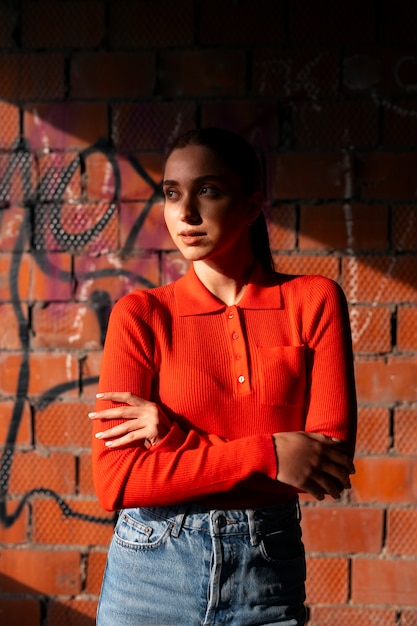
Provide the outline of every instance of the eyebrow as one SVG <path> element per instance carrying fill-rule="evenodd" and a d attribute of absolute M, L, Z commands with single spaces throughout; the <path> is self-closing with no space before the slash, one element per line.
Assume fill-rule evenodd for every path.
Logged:
<path fill-rule="evenodd" d="M 193 178 L 193 183 L 196 184 L 202 184 L 209 181 L 215 180 L 220 182 L 224 182 L 224 178 L 221 176 L 213 174 L 206 174 L 208 175 L 201 176 L 194 179 Z M 176 181 L 171 179 L 167 179 L 162 181 L 162 185 L 163 187 L 168 186 L 173 186 L 178 185 L 178 181 Z"/>

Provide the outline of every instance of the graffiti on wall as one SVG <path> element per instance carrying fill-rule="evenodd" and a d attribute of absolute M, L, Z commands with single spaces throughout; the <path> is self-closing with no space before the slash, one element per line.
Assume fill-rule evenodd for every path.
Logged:
<path fill-rule="evenodd" d="M 61 495 L 45 485 L 25 492 L 12 514 L 6 510 L 17 437 L 29 391 L 30 363 L 30 330 L 28 307 L 24 306 L 19 289 L 19 275 L 24 256 L 27 252 L 47 282 L 52 276 L 55 283 L 70 284 L 73 280 L 73 270 L 60 267 L 55 263 L 53 251 L 68 253 L 74 257 L 86 253 L 99 255 L 109 244 L 104 234 L 111 221 L 115 222 L 121 190 L 121 177 L 119 165 L 114 153 L 100 142 L 74 155 L 57 168 L 56 163 L 42 171 L 26 141 L 16 142 L 3 165 L 0 181 L 0 229 L 4 228 L 4 215 L 15 206 L 23 207 L 21 223 L 14 233 L 9 273 L 2 281 L 7 281 L 9 297 L 19 334 L 19 352 L 22 358 L 17 377 L 17 385 L 13 400 L 14 404 L 4 443 L 0 461 L 0 524 L 7 528 L 14 523 L 31 497 L 37 495 L 53 498 L 66 516 L 93 522 L 111 523 L 109 518 L 92 516 L 74 511 Z M 105 171 L 112 184 L 107 186 L 108 196 L 105 202 L 96 202 L 89 211 L 81 201 L 81 217 L 74 204 L 68 203 L 68 190 L 75 178 L 83 174 L 86 162 L 98 156 L 103 162 Z M 159 183 L 148 173 L 135 156 L 129 156 L 129 165 L 146 184 L 149 193 L 138 216 L 131 225 L 122 246 L 116 252 L 122 257 L 132 252 L 137 238 L 154 204 L 162 199 Z M 65 382 L 46 389 L 34 402 L 37 410 L 43 410 L 68 392 L 75 392 L 97 383 L 97 376 L 90 376 Z M 157 286 L 144 275 L 119 266 L 84 271 L 82 279 L 87 282 L 106 277 L 126 275 L 132 284 L 148 287 Z M 100 328 L 100 342 L 102 347 L 113 296 L 103 289 L 90 293 L 90 302 Z"/>

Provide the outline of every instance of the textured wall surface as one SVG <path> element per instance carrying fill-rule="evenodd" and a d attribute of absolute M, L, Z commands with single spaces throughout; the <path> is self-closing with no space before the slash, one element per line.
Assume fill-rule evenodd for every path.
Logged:
<path fill-rule="evenodd" d="M 302 497 L 303 529 L 308 558 L 307 599 L 311 626 L 417 626 L 417 86 L 416 3 L 412 0 L 313 0 L 53 0 L 4 0 L 0 5 L 0 623 L 5 626 L 92 626 L 113 518 L 98 506 L 91 481 L 89 412 L 93 404 L 108 316 L 114 302 L 129 290 L 163 284 L 181 275 L 186 269 L 163 224 L 159 186 L 162 149 L 175 134 L 192 126 L 218 124 L 238 131 L 255 145 L 265 165 L 269 234 L 280 271 L 324 274 L 340 282 L 349 300 L 360 413 L 355 477 L 352 490 L 337 503 Z"/>

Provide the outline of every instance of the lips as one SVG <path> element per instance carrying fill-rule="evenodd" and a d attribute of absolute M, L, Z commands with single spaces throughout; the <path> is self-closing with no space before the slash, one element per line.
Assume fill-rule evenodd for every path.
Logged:
<path fill-rule="evenodd" d="M 207 233 L 195 230 L 188 230 L 186 231 L 181 231 L 178 235 L 184 244 L 193 246 L 194 245 L 198 245 L 201 241 L 201 240 Z"/>

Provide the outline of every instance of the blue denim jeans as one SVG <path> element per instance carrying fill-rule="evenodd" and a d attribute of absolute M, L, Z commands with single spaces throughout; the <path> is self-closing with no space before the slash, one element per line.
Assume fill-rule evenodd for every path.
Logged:
<path fill-rule="evenodd" d="M 97 626 L 207 626 L 223 624 L 238 626 L 275 624 L 294 626 L 305 624 L 305 557 L 301 537 L 299 504 L 296 499 L 282 505 L 262 509 L 232 510 L 211 510 L 195 505 L 183 505 L 167 507 L 124 509 L 119 516 L 109 550 L 97 615 Z"/>

